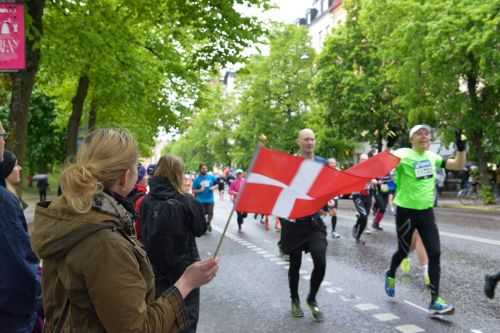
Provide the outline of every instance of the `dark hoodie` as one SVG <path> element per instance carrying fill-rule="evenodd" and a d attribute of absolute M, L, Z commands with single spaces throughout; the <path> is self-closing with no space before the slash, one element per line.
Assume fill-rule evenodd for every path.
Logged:
<path fill-rule="evenodd" d="M 160 293 L 172 286 L 181 275 L 187 266 L 200 259 L 195 239 L 206 232 L 206 223 L 202 207 L 190 194 L 181 194 L 177 192 L 166 178 L 155 176 L 150 181 L 150 193 L 146 195 L 141 206 L 141 220 L 142 240 L 154 268 L 157 293 Z M 185 300 L 186 309 L 187 325 L 185 332 L 195 332 L 199 315 L 199 289 L 194 289 Z"/>
<path fill-rule="evenodd" d="M 178 193 L 166 178 L 155 176 L 150 181 L 150 192 L 146 195 L 141 207 L 142 235 L 147 254 L 152 263 L 157 279 L 165 279 L 171 284 L 178 279 L 186 267 L 200 259 L 195 239 L 206 232 L 206 223 L 201 205 L 195 201 L 191 195 Z"/>
<path fill-rule="evenodd" d="M 37 206 L 35 214 L 35 226 L 32 239 L 35 251 L 44 261 L 44 272 L 42 280 L 44 295 L 44 308 L 46 317 L 45 330 L 49 332 L 55 332 L 59 322 L 63 324 L 63 331 L 97 332 L 175 332 L 185 325 L 184 308 L 182 298 L 175 287 L 168 290 L 155 300 L 154 278 L 151 266 L 144 252 L 128 234 L 131 217 L 127 210 L 108 194 L 96 195 L 92 209 L 87 213 L 82 214 L 75 212 L 62 196 L 48 206 Z"/>

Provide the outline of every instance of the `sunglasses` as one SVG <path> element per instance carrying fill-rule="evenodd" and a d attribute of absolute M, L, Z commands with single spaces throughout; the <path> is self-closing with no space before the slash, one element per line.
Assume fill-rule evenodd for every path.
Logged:
<path fill-rule="evenodd" d="M 0 137 L 4 139 L 4 140 L 8 138 L 8 133 L 0 133 Z"/>

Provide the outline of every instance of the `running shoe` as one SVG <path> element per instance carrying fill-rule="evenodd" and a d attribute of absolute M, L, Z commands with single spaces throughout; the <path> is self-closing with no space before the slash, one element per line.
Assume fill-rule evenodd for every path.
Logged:
<path fill-rule="evenodd" d="M 313 317 L 314 318 L 316 322 L 323 322 L 324 320 L 324 316 L 318 305 L 316 301 L 308 301 L 307 303 L 309 307 L 311 310 Z"/>
<path fill-rule="evenodd" d="M 379 231 L 383 231 L 383 228 L 378 224 L 372 224 L 372 228 L 375 230 Z"/>
<path fill-rule="evenodd" d="M 300 302 L 297 300 L 292 300 L 291 307 L 291 311 L 292 317 L 297 318 L 299 318 L 304 317 L 304 313 L 302 309 L 301 310 Z"/>
<path fill-rule="evenodd" d="M 488 298 L 493 299 L 494 297 L 495 289 L 497 282 L 491 275 L 486 274 L 485 277 L 484 293 Z"/>
<path fill-rule="evenodd" d="M 435 301 L 430 304 L 429 311 L 432 315 L 451 315 L 453 314 L 455 310 L 453 305 L 449 304 L 447 304 L 445 300 L 443 298 L 439 297 L 435 300 Z"/>
<path fill-rule="evenodd" d="M 331 235 L 333 239 L 340 239 L 341 237 L 341 235 L 335 232 L 332 232 Z"/>
<path fill-rule="evenodd" d="M 394 297 L 395 295 L 395 282 L 396 282 L 395 278 L 389 276 L 387 271 L 387 273 L 385 275 L 385 291 L 388 297 Z"/>
<path fill-rule="evenodd" d="M 411 269 L 411 263 L 409 257 L 407 257 L 403 259 L 400 266 L 403 273 L 409 273 Z"/>
<path fill-rule="evenodd" d="M 207 231 L 210 232 L 212 231 L 212 228 L 210 223 L 208 223 L 207 227 Z"/>

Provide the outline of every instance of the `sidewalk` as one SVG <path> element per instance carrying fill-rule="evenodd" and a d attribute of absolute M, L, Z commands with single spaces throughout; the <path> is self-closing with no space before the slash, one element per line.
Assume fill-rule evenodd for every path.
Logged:
<path fill-rule="evenodd" d="M 488 213 L 500 213 L 500 204 L 490 205 L 479 204 L 475 205 L 464 205 L 460 203 L 457 199 L 447 198 L 442 198 L 444 199 L 439 199 L 438 204 L 438 208 L 448 208 L 459 209 L 469 211 L 478 211 Z"/>

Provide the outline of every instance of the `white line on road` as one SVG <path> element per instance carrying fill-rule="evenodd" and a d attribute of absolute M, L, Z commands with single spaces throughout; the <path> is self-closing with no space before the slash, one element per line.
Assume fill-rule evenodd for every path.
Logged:
<path fill-rule="evenodd" d="M 426 309 L 409 301 L 405 300 L 404 301 L 405 303 L 424 312 L 427 313 L 428 313 L 430 312 Z"/>
<path fill-rule="evenodd" d="M 482 331 L 474 329 L 472 329 L 471 332 L 474 333 L 484 333 Z"/>
<path fill-rule="evenodd" d="M 359 304 L 355 305 L 355 309 L 356 308 L 362 311 L 367 311 L 379 309 L 380 308 L 376 305 L 369 303 L 362 303 L 364 304 Z"/>
<path fill-rule="evenodd" d="M 479 237 L 469 236 L 448 232 L 444 231 L 440 231 L 440 235 L 452 238 L 459 239 L 467 240 L 491 245 L 500 246 L 500 241 L 485 238 Z M 392 223 L 385 222 L 381 223 L 384 228 L 393 229 L 394 231 L 395 227 L 393 223 Z M 344 215 L 337 215 L 340 217 L 344 219 L 348 219 L 354 221 L 356 220 L 352 217 Z"/>
<path fill-rule="evenodd" d="M 332 283 L 328 281 L 322 281 L 321 286 L 322 286 L 326 287 L 332 285 Z"/>
<path fill-rule="evenodd" d="M 337 293 L 337 291 L 333 288 L 325 288 L 325 290 L 329 293 Z"/>
<path fill-rule="evenodd" d="M 395 320 L 398 320 L 399 318 L 399 317 L 391 313 L 379 313 L 381 314 L 376 314 L 372 316 L 379 321 L 384 322 Z"/>
<path fill-rule="evenodd" d="M 403 333 L 416 333 L 425 332 L 425 330 L 417 326 L 413 325 L 403 325 L 395 327 L 397 330 Z"/>

